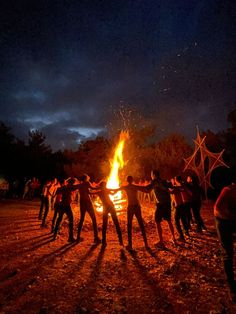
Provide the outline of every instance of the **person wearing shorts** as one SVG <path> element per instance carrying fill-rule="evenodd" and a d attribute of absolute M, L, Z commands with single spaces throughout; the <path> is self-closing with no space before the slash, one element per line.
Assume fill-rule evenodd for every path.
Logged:
<path fill-rule="evenodd" d="M 159 171 L 155 170 L 153 170 L 151 174 L 152 181 L 149 187 L 153 189 L 156 200 L 155 223 L 156 221 L 157 230 L 159 238 L 159 242 L 155 244 L 159 246 L 164 246 L 163 235 L 161 223 L 164 220 L 166 220 L 168 224 L 172 237 L 174 243 L 176 242 L 175 238 L 174 229 L 171 219 L 171 201 L 170 192 L 167 185 L 166 181 L 162 180 L 160 176 Z"/>
<path fill-rule="evenodd" d="M 132 240 L 132 224 L 134 216 L 135 216 L 137 220 L 143 237 L 144 243 L 146 248 L 148 248 L 148 244 L 147 239 L 144 222 L 142 217 L 141 208 L 138 198 L 138 191 L 143 192 L 148 192 L 146 188 L 148 186 L 142 186 L 134 184 L 133 185 L 133 181 L 134 181 L 132 176 L 128 176 L 127 179 L 127 185 L 122 186 L 118 189 L 112 191 L 123 190 L 126 192 L 128 202 L 127 213 L 127 223 L 128 241 L 128 245 L 126 246 L 127 250 L 132 251 L 133 251 Z"/>

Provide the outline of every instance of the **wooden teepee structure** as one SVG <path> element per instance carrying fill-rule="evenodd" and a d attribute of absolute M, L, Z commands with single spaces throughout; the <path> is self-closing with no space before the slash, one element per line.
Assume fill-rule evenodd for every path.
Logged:
<path fill-rule="evenodd" d="M 205 192 L 206 197 L 207 195 L 207 191 L 208 187 L 212 187 L 210 180 L 212 172 L 215 168 L 224 166 L 229 168 L 224 162 L 222 157 L 224 150 L 219 153 L 214 153 L 209 151 L 206 146 L 205 142 L 206 136 L 202 137 L 200 135 L 197 127 L 197 136 L 194 141 L 195 147 L 193 154 L 188 158 L 184 159 L 185 165 L 184 171 L 189 169 L 195 172 L 198 177 L 200 185 L 201 185 Z"/>

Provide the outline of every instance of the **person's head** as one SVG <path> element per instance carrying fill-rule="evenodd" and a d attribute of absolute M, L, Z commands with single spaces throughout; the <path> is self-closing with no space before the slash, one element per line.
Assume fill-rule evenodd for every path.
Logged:
<path fill-rule="evenodd" d="M 160 179 L 160 172 L 157 170 L 152 170 L 151 173 L 151 178 L 154 179 Z"/>
<path fill-rule="evenodd" d="M 87 174 L 83 174 L 81 178 L 81 181 L 83 182 L 87 182 L 91 179 L 90 178 Z"/>
<path fill-rule="evenodd" d="M 46 182 L 47 186 L 48 185 L 52 184 L 52 180 L 51 179 L 47 179 Z"/>
<path fill-rule="evenodd" d="M 69 186 L 70 185 L 74 185 L 75 181 L 75 179 L 74 178 L 70 178 L 68 181 Z"/>
<path fill-rule="evenodd" d="M 134 180 L 132 176 L 129 175 L 128 177 L 127 175 L 127 179 L 126 179 L 129 184 L 133 183 L 133 179 Z"/>
<path fill-rule="evenodd" d="M 187 176 L 186 182 L 187 180 L 188 183 L 192 183 L 193 181 L 193 180 L 191 176 Z"/>
<path fill-rule="evenodd" d="M 63 186 L 67 184 L 67 181 L 64 179 L 60 179 L 59 182 L 60 185 Z"/>
<path fill-rule="evenodd" d="M 175 180 L 176 185 L 181 185 L 182 181 L 182 177 L 181 176 L 177 176 L 176 175 Z"/>

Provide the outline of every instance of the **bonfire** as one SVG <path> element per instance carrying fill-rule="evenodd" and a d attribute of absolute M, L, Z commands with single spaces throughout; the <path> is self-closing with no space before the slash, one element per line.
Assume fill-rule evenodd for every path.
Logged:
<path fill-rule="evenodd" d="M 123 157 L 123 151 L 125 143 L 129 136 L 128 132 L 126 131 L 121 131 L 119 138 L 118 144 L 116 146 L 113 157 L 110 162 L 111 168 L 110 173 L 107 180 L 107 188 L 111 189 L 115 189 L 119 188 L 120 184 L 119 172 L 124 166 L 125 165 Z M 121 191 L 119 191 L 113 195 L 109 195 L 114 205 L 117 212 L 121 212 L 124 206 L 125 200 L 123 196 Z M 96 210 L 100 212 L 102 211 L 102 206 L 97 201 L 96 203 Z"/>

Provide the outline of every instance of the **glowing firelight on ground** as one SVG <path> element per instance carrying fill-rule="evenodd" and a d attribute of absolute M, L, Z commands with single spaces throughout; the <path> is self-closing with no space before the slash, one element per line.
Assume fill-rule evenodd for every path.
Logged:
<path fill-rule="evenodd" d="M 110 163 L 111 163 L 111 168 L 109 176 L 107 180 L 107 188 L 111 189 L 115 189 L 119 188 L 120 185 L 119 172 L 124 166 L 123 151 L 126 139 L 127 140 L 129 136 L 129 135 L 127 131 L 122 131 L 120 134 L 119 141 L 115 149 L 113 158 Z M 109 195 L 117 211 L 121 211 L 122 209 L 122 205 L 125 201 L 122 196 L 122 193 L 123 192 L 119 191 L 113 195 Z M 102 209 L 100 206 L 96 206 L 97 211 L 102 211 Z"/>

